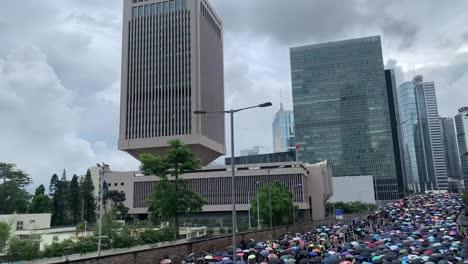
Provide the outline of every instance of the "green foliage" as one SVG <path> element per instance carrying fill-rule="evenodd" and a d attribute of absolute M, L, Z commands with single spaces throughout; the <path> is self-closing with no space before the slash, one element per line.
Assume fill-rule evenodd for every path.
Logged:
<path fill-rule="evenodd" d="M 78 240 L 75 244 L 74 252 L 77 253 L 83 254 L 96 251 L 98 246 L 97 238 L 95 237 L 86 237 Z"/>
<path fill-rule="evenodd" d="M 94 190 L 95 188 L 92 179 L 91 174 L 89 170 L 87 170 L 87 172 L 82 183 L 80 187 L 81 194 L 81 198 L 83 203 L 83 219 L 89 223 L 93 223 L 96 221 L 96 217 L 95 213 L 96 207 L 94 194 Z"/>
<path fill-rule="evenodd" d="M 161 220 L 173 220 L 173 225 L 177 232 L 177 237 L 180 237 L 178 229 L 179 225 L 179 214 L 188 214 L 201 211 L 202 206 L 207 202 L 198 194 L 192 191 L 186 185 L 184 180 L 178 177 L 188 171 L 193 171 L 200 168 L 200 161 L 196 159 L 190 149 L 179 140 L 173 140 L 168 142 L 170 149 L 164 156 L 154 156 L 150 154 L 143 154 L 139 157 L 142 163 L 141 170 L 147 175 L 155 175 L 161 178 L 147 202 L 149 215 L 150 218 L 155 224 Z"/>
<path fill-rule="evenodd" d="M 378 205 L 359 202 L 338 202 L 334 203 L 328 203 L 326 204 L 326 208 L 327 212 L 331 212 L 331 214 L 334 214 L 333 210 L 339 209 L 343 209 L 343 212 L 347 214 L 352 214 L 363 213 L 377 210 L 377 206 Z"/>
<path fill-rule="evenodd" d="M 81 214 L 81 200 L 79 183 L 77 175 L 74 175 L 69 185 L 68 200 L 69 207 L 71 214 L 72 222 L 75 226 L 79 222 Z"/>
<path fill-rule="evenodd" d="M 150 228 L 146 229 L 145 229 L 140 233 L 139 238 L 139 243 L 142 244 L 152 244 L 165 241 L 169 241 L 174 240 L 176 235 L 176 231 L 172 228 L 166 228 L 159 230 L 157 230 Z"/>
<path fill-rule="evenodd" d="M 68 239 L 60 242 L 53 242 L 52 244 L 45 246 L 42 255 L 46 258 L 57 257 L 74 254 L 76 245 L 73 239 Z"/>
<path fill-rule="evenodd" d="M 65 240 L 60 242 L 55 242 L 50 245 L 45 246 L 42 255 L 45 258 L 57 257 L 74 254 L 83 254 L 96 251 L 98 245 L 96 237 L 84 237 L 86 238 L 81 238 L 75 242 L 74 240 L 70 239 Z"/>
<path fill-rule="evenodd" d="M 214 231 L 212 228 L 208 228 L 207 230 L 207 234 L 210 235 L 211 235 L 215 232 Z"/>
<path fill-rule="evenodd" d="M 293 205 L 292 194 L 285 186 L 278 182 L 274 182 L 266 185 L 259 189 L 258 197 L 259 202 L 260 218 L 264 225 L 270 225 L 270 197 L 271 199 L 271 204 L 272 226 L 279 226 L 292 223 L 293 222 L 292 211 Z M 257 216 L 257 200 L 255 197 L 251 205 L 252 215 Z"/>
<path fill-rule="evenodd" d="M 8 242 L 7 258 L 10 262 L 15 261 L 23 261 L 36 259 L 41 258 L 40 245 L 40 241 L 34 240 L 21 240 L 14 238 Z"/>
<path fill-rule="evenodd" d="M 2 222 L 0 220 L 0 252 L 2 252 L 5 247 L 8 240 L 10 236 L 10 227 L 8 223 Z"/>
<path fill-rule="evenodd" d="M 465 206 L 468 206 L 468 190 L 467 190 L 463 192 L 462 197 L 462 198 L 464 202 Z"/>
<path fill-rule="evenodd" d="M 51 211 L 52 202 L 49 196 L 45 194 L 45 189 L 44 185 L 40 185 L 35 191 L 35 193 L 32 199 L 31 203 L 29 207 L 29 213 L 50 213 Z"/>
<path fill-rule="evenodd" d="M 230 234 L 232 234 L 233 228 L 232 230 L 232 226 L 229 226 L 227 229 L 227 233 Z"/>
<path fill-rule="evenodd" d="M 105 204 L 106 204 L 110 203 L 111 207 L 111 208 L 116 209 L 116 211 L 120 213 L 121 218 L 125 217 L 128 213 L 129 208 L 128 208 L 123 204 L 126 199 L 125 193 L 122 191 L 111 190 L 111 191 L 107 190 L 106 189 L 104 198 L 105 200 Z"/>
<path fill-rule="evenodd" d="M 124 225 L 115 235 L 112 240 L 111 243 L 112 248 L 128 248 L 137 245 L 138 243 L 137 239 L 131 234 L 131 230 L 128 226 Z"/>
<path fill-rule="evenodd" d="M 222 227 L 219 228 L 219 233 L 221 234 L 225 234 L 226 233 L 226 229 Z"/>
<path fill-rule="evenodd" d="M 23 171 L 16 168 L 16 165 L 13 164 L 3 163 L 0 162 L 0 197 L 2 197 L 2 201 L 0 204 L 0 214 L 26 213 L 28 208 L 28 202 L 31 196 L 26 192 L 25 187 L 32 182 L 30 177 Z"/>
<path fill-rule="evenodd" d="M 51 192 L 52 200 L 52 226 L 60 226 L 65 225 L 69 223 L 68 219 L 69 205 L 68 197 L 69 187 L 69 183 L 66 179 L 66 174 L 64 169 L 62 177 L 59 181 L 58 177 L 55 173 L 51 179 L 50 189 L 54 191 Z"/>

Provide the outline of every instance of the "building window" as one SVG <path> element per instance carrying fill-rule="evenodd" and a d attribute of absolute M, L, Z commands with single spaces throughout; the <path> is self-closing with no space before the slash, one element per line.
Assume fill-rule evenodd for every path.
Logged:
<path fill-rule="evenodd" d="M 149 14 L 149 5 L 145 5 L 144 8 L 144 16 L 148 16 Z"/>
<path fill-rule="evenodd" d="M 169 9 L 169 2 L 167 1 L 166 0 L 163 4 L 163 11 L 164 13 L 168 13 Z"/>
<path fill-rule="evenodd" d="M 154 3 L 150 5 L 150 11 L 151 15 L 154 15 L 156 12 L 155 8 L 156 10 L 156 3 L 155 5 Z"/>
<path fill-rule="evenodd" d="M 138 16 L 141 17 L 143 16 L 143 6 L 139 6 L 138 9 Z"/>
<path fill-rule="evenodd" d="M 17 221 L 16 228 L 16 230 L 23 230 L 23 228 L 24 222 L 22 221 Z"/>
<path fill-rule="evenodd" d="M 121 186 L 124 186 L 124 183 L 122 181 Z"/>
<path fill-rule="evenodd" d="M 174 0 L 170 0 L 170 12 L 174 12 L 175 10 L 175 1 Z"/>
<path fill-rule="evenodd" d="M 163 3 L 159 2 L 157 4 L 157 14 L 161 14 L 162 12 L 162 4 Z"/>
<path fill-rule="evenodd" d="M 109 183 L 108 186 L 111 186 L 113 184 Z"/>
<path fill-rule="evenodd" d="M 137 7 L 133 7 L 132 12 L 132 18 L 136 18 L 138 15 L 138 8 Z"/>
<path fill-rule="evenodd" d="M 35 223 L 35 220 L 29 220 L 30 225 L 31 224 Z"/>
<path fill-rule="evenodd" d="M 114 183 L 114 186 L 118 186 L 118 183 Z"/>

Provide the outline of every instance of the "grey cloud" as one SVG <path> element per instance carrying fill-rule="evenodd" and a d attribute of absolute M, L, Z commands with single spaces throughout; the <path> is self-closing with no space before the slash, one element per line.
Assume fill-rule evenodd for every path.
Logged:
<path fill-rule="evenodd" d="M 416 25 L 407 21 L 399 20 L 387 17 L 384 21 L 382 28 L 383 34 L 390 38 L 390 39 L 394 38 L 398 39 L 400 43 L 399 43 L 398 47 L 402 50 L 412 48 L 417 40 L 417 36 L 420 28 Z"/>

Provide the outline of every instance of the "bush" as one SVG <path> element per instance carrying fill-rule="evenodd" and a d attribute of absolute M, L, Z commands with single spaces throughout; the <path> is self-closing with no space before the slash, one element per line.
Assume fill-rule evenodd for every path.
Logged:
<path fill-rule="evenodd" d="M 80 239 L 75 243 L 74 252 L 77 253 L 84 254 L 86 253 L 98 251 L 97 250 L 98 245 L 97 238 L 93 237 L 85 237 Z"/>
<path fill-rule="evenodd" d="M 0 221 L 0 252 L 2 252 L 6 245 L 6 243 L 8 240 L 10 236 L 10 227 L 7 223 L 3 222 Z"/>
<path fill-rule="evenodd" d="M 111 244 L 112 248 L 128 248 L 134 246 L 138 244 L 136 239 L 131 235 L 131 231 L 129 227 L 127 226 L 123 226 L 121 230 L 115 234 L 112 240 Z"/>
<path fill-rule="evenodd" d="M 215 232 L 214 231 L 212 228 L 208 228 L 207 230 L 207 234 L 210 235 L 211 235 Z"/>
<path fill-rule="evenodd" d="M 14 238 L 9 241 L 8 246 L 7 255 L 8 261 L 23 261 L 32 260 L 36 259 L 41 258 L 40 245 L 40 241 L 32 240 L 21 240 Z"/>
<path fill-rule="evenodd" d="M 219 228 L 219 233 L 221 234 L 225 234 L 226 233 L 226 229 L 222 227 Z"/>
<path fill-rule="evenodd" d="M 233 230 L 231 226 L 227 228 L 227 233 L 230 234 L 231 234 Z"/>
<path fill-rule="evenodd" d="M 68 239 L 61 242 L 53 242 L 52 244 L 45 246 L 43 253 L 44 258 L 56 257 L 60 257 L 61 256 L 74 254 L 75 244 L 75 243 L 72 239 Z"/>
<path fill-rule="evenodd" d="M 327 203 L 326 206 L 327 212 L 330 212 L 331 214 L 335 214 L 335 212 L 333 212 L 333 209 L 343 209 L 343 212 L 347 214 L 365 213 L 366 212 L 373 211 L 377 209 L 377 205 L 373 204 L 358 202 L 337 202 L 335 203 Z"/>

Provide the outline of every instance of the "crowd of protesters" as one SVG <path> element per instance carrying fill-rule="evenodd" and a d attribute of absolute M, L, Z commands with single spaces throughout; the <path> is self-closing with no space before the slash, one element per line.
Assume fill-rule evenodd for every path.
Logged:
<path fill-rule="evenodd" d="M 259 241 L 243 241 L 238 249 L 236 248 L 237 264 L 244 264 L 249 263 L 254 264 L 275 263 L 296 264 L 313 263 L 336 264 L 347 264 L 354 263 L 361 264 L 376 263 L 394 264 L 398 263 L 411 264 L 427 263 L 431 264 L 468 263 L 468 241 L 463 233 L 459 230 L 457 219 L 464 207 L 463 202 L 458 194 L 434 194 L 416 195 L 402 199 L 364 217 L 355 219 L 346 223 L 338 223 L 332 226 L 319 226 L 307 233 L 287 234 L 277 240 Z M 229 247 L 219 252 L 205 252 L 199 255 L 193 254 L 184 257 L 183 264 L 228 264 L 232 263 L 233 248 Z M 166 259 L 160 263 L 175 263 Z"/>

